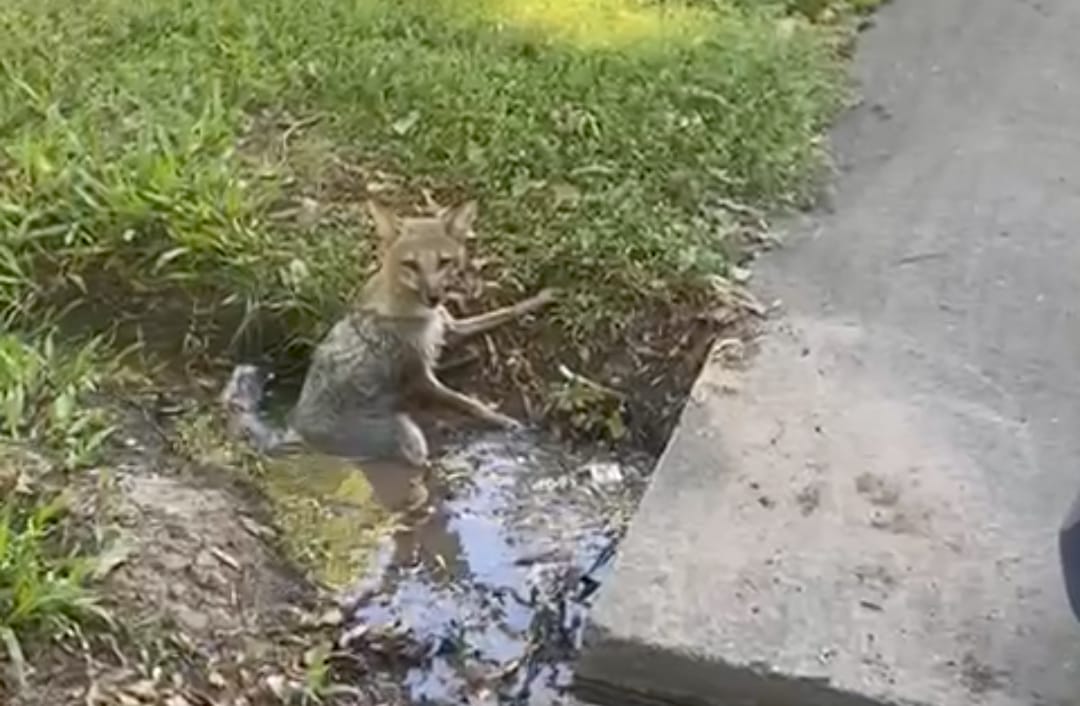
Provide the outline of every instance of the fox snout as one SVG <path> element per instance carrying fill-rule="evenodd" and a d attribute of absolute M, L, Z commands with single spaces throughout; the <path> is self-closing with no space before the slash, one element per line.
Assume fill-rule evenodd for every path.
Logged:
<path fill-rule="evenodd" d="M 440 305 L 443 300 L 445 292 L 441 283 L 429 283 L 422 281 L 420 283 L 419 292 L 422 303 L 426 306 L 433 307 Z"/>

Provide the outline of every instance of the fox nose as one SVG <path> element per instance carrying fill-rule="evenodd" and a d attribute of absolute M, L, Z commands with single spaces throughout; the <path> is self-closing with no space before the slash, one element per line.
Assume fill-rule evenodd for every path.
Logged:
<path fill-rule="evenodd" d="M 441 288 L 425 288 L 423 295 L 425 305 L 432 307 L 439 305 L 442 301 L 443 295 Z"/>

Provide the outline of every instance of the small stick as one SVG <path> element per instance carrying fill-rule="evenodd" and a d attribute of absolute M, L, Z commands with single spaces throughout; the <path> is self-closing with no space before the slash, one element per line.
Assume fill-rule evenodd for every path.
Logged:
<path fill-rule="evenodd" d="M 563 364 L 558 364 L 558 372 L 569 382 L 576 383 L 620 400 L 627 400 L 626 394 L 607 386 L 592 380 L 578 373 L 573 372 Z"/>
<path fill-rule="evenodd" d="M 314 124 L 321 120 L 323 116 L 317 113 L 293 122 L 283 131 L 281 138 L 281 149 L 283 154 L 287 151 L 289 142 L 293 135 L 304 128 Z"/>

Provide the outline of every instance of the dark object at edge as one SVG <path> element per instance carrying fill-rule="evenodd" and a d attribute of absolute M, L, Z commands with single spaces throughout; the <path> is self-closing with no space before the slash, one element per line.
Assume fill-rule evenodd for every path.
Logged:
<path fill-rule="evenodd" d="M 1073 502 L 1059 533 L 1059 548 L 1066 590 L 1070 606 L 1075 617 L 1080 621 L 1080 494 Z"/>

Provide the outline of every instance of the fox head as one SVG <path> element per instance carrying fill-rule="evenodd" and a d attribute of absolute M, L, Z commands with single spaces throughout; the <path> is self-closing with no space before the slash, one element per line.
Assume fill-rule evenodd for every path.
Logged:
<path fill-rule="evenodd" d="M 477 209 L 475 200 L 444 209 L 434 217 L 399 217 L 385 206 L 372 200 L 367 203 L 381 244 L 382 260 L 381 271 L 386 283 L 398 290 L 414 294 L 421 306 L 436 307 L 443 301 L 447 286 L 465 260 L 465 241 L 471 232 Z"/>

